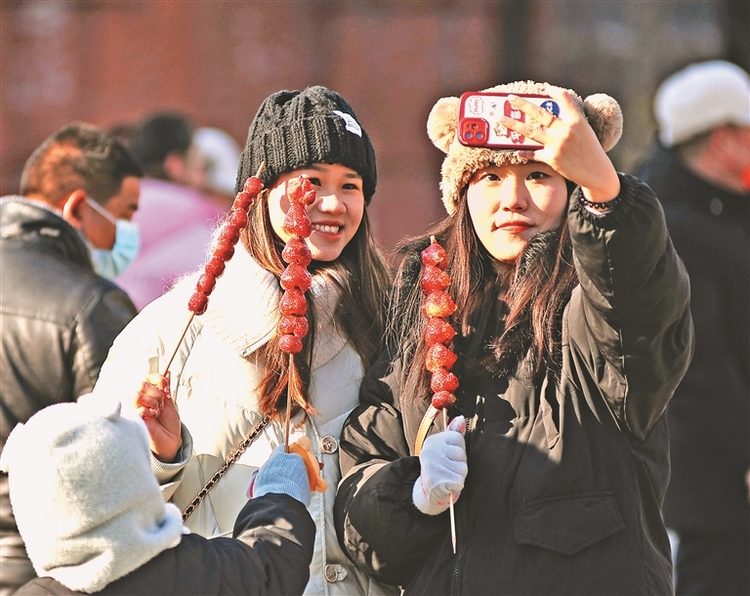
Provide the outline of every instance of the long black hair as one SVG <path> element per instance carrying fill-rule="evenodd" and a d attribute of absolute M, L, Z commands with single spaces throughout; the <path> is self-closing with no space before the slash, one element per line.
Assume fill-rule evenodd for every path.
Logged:
<path fill-rule="evenodd" d="M 424 368 L 426 346 L 423 337 L 426 321 L 420 309 L 424 298 L 420 285 L 421 261 L 420 253 L 434 235 L 448 253 L 449 261 L 446 270 L 451 278 L 450 292 L 458 308 L 450 320 L 458 334 L 454 340 L 454 350 L 460 355 L 456 371 L 470 372 L 480 366 L 498 376 L 523 375 L 532 379 L 547 370 L 559 371 L 561 364 L 561 315 L 578 280 L 572 258 L 572 247 L 566 218 L 557 229 L 539 233 L 530 240 L 515 264 L 499 262 L 491 256 L 476 235 L 465 199 L 459 203 L 456 212 L 425 234 L 408 240 L 398 247 L 403 259 L 398 269 L 391 300 L 387 343 L 395 359 L 399 361 L 402 386 L 408 394 L 422 400 L 429 395 L 429 380 Z"/>

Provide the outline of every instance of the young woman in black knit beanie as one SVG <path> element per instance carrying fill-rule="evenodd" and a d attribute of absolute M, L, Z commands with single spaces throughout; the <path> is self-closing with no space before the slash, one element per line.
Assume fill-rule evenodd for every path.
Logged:
<path fill-rule="evenodd" d="M 318 85 L 301 91 L 280 91 L 265 99 L 250 126 L 237 177 L 237 192 L 263 166 L 260 176 L 265 186 L 248 210 L 248 223 L 223 274 L 217 279 L 205 312 L 194 318 L 170 367 L 169 386 L 173 402 L 158 396 L 135 404 L 151 430 L 154 469 L 167 498 L 185 511 L 236 446 L 253 433 L 258 435 L 191 512 L 185 523 L 191 531 L 208 537 L 230 534 L 236 515 L 247 499 L 245 494 L 254 472 L 285 439 L 284 415 L 290 364 L 289 355 L 280 349 L 280 278 L 287 266 L 281 254 L 289 237 L 282 226 L 288 209 L 287 182 L 302 175 L 316 189 L 316 200 L 306 209 L 313 228 L 307 242 L 313 260 L 308 267 L 312 280 L 307 296 L 309 328 L 302 351 L 295 355 L 295 367 L 304 399 L 293 407 L 290 443 L 305 435 L 310 439 L 328 489 L 313 494 L 309 510 L 316 524 L 317 536 L 306 594 L 391 594 L 394 589 L 377 585 L 347 559 L 338 544 L 330 517 L 339 478 L 338 443 L 343 420 L 356 404 L 361 377 L 381 352 L 389 278 L 388 268 L 371 235 L 367 212 L 377 181 L 375 154 L 370 139 L 349 104 L 338 94 Z M 197 280 L 198 272 L 146 307 L 115 341 L 95 390 L 117 395 L 138 385 L 150 368 L 163 371 L 184 325 L 187 305 Z"/>

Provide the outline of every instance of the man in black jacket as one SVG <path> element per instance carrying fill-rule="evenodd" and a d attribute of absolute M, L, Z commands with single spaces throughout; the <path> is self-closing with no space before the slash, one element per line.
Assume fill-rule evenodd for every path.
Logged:
<path fill-rule="evenodd" d="M 750 79 L 743 69 L 721 60 L 690 65 L 662 82 L 654 102 L 659 131 L 659 144 L 638 175 L 654 189 L 663 204 L 670 236 L 691 277 L 692 307 L 696 342 L 693 362 L 672 400 L 667 415 L 671 447 L 672 474 L 663 509 L 665 524 L 679 536 L 675 565 L 677 594 L 733 595 L 750 593 L 750 575 L 746 569 L 750 556 L 750 523 L 747 476 L 750 463 Z"/>
<path fill-rule="evenodd" d="M 0 354 L 0 449 L 17 423 L 27 421 L 35 412 L 50 404 L 73 401 L 93 388 L 112 341 L 135 314 L 135 307 L 124 291 L 103 276 L 114 277 L 137 252 L 137 231 L 129 221 L 139 204 L 141 169 L 118 141 L 90 125 L 75 123 L 61 128 L 42 143 L 28 159 L 21 178 L 21 195 L 0 198 L 0 261 L 3 267 L 0 288 L 0 327 L 3 345 Z M 34 576 L 9 508 L 7 475 L 0 474 L 0 594 L 5 595 Z"/>

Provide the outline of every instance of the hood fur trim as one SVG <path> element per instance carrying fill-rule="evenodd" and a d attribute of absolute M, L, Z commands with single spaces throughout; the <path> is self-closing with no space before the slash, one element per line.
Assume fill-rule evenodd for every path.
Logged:
<path fill-rule="evenodd" d="M 517 151 L 470 147 L 460 144 L 456 133 L 458 126 L 459 98 L 455 97 L 440 98 L 429 113 L 427 124 L 428 136 L 435 146 L 447 154 L 441 169 L 442 179 L 440 185 L 443 202 L 449 214 L 453 214 L 456 210 L 460 196 L 474 172 L 491 164 L 500 165 L 511 165 L 523 164 L 529 161 L 519 156 Z M 620 139 L 623 128 L 622 111 L 617 101 L 607 94 L 594 94 L 583 100 L 573 90 L 568 90 L 573 96 L 574 101 L 581 112 L 587 119 L 605 151 L 611 150 Z M 549 88 L 562 89 L 546 83 L 539 83 L 528 80 L 499 85 L 485 90 L 493 92 L 546 94 Z"/>

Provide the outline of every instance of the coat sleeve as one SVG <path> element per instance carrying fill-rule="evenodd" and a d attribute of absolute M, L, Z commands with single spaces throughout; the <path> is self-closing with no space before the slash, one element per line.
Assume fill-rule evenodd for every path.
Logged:
<path fill-rule="evenodd" d="M 388 357 L 384 357 L 364 376 L 360 390 L 360 405 L 354 409 L 344 425 L 340 445 L 340 462 L 342 473 L 334 508 L 334 521 L 341 546 L 349 558 L 378 581 L 392 585 L 404 585 L 412 572 L 421 568 L 423 562 L 448 528 L 447 513 L 437 516 L 428 516 L 419 511 L 412 502 L 412 488 L 420 473 L 419 458 L 411 455 L 403 430 L 401 413 L 394 401 Z"/>
<path fill-rule="evenodd" d="M 248 501 L 238 515 L 232 537 L 219 537 L 208 539 L 198 535 L 187 535 L 173 552 L 175 557 L 163 575 L 174 577 L 174 584 L 169 587 L 170 591 L 152 593 L 194 594 L 246 594 L 261 595 L 272 594 L 301 595 L 307 584 L 315 537 L 315 525 L 305 506 L 290 496 L 283 494 L 269 494 Z"/>
<path fill-rule="evenodd" d="M 249 583 L 253 581 L 251 576 L 262 580 L 257 590 L 245 586 L 237 593 L 270 594 L 302 594 L 308 582 L 316 529 L 313 520 L 304 505 L 288 495 L 270 494 L 249 500 L 238 515 L 233 534 L 245 547 L 246 555 L 245 560 L 232 561 L 222 556 L 222 564 L 230 575 L 236 569 L 241 568 Z M 252 565 L 248 565 L 248 560 L 253 560 Z"/>
<path fill-rule="evenodd" d="M 575 264 L 580 284 L 574 291 L 564 317 L 564 341 L 569 343 L 572 373 L 594 407 L 603 401 L 621 429 L 642 440 L 663 413 L 692 358 L 693 330 L 689 306 L 690 291 L 688 275 L 669 238 L 661 205 L 649 187 L 632 176 L 621 175 L 623 201 L 612 212 L 601 216 L 590 213 L 576 201 L 572 201 L 569 210 L 569 222 Z"/>

